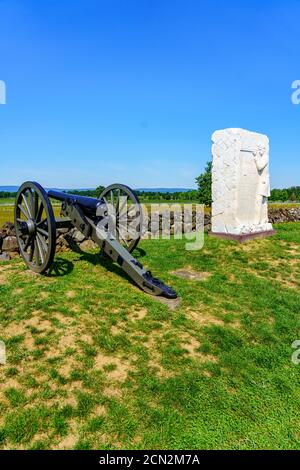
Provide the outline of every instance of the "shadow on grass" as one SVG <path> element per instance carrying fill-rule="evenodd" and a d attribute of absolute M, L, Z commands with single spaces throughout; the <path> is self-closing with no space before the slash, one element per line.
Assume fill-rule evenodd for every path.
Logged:
<path fill-rule="evenodd" d="M 96 253 L 92 253 L 83 251 L 78 245 L 72 242 L 69 242 L 69 248 L 74 252 L 80 255 L 80 260 L 88 262 L 95 266 L 100 265 L 110 272 L 115 274 L 129 281 L 132 285 L 136 286 L 136 283 L 124 272 L 122 268 L 115 263 L 99 248 L 100 251 Z M 139 253 L 139 257 L 138 255 L 137 258 L 145 256 L 146 252 L 142 249 L 136 248 L 134 251 Z"/>
<path fill-rule="evenodd" d="M 49 277 L 62 277 L 67 275 L 71 273 L 72 272 L 74 268 L 74 264 L 70 261 L 62 258 L 56 258 L 53 263 L 47 275 Z"/>
<path fill-rule="evenodd" d="M 126 273 L 120 266 L 112 261 L 106 254 L 102 252 L 93 254 L 85 252 L 81 250 L 76 252 L 80 254 L 80 260 L 86 261 L 93 264 L 94 266 L 99 265 L 103 267 L 108 271 L 117 275 L 127 280 L 132 285 L 137 287 L 137 285 Z"/>

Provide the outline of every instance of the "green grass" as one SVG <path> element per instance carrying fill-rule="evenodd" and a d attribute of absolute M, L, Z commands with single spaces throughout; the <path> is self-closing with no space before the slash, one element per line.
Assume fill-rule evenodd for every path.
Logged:
<path fill-rule="evenodd" d="M 13 205 L 15 201 L 15 198 L 0 198 L 0 206 L 7 205 Z"/>
<path fill-rule="evenodd" d="M 248 242 L 244 245 L 206 237 L 204 248 L 198 252 L 185 252 L 184 240 L 144 240 L 135 254 L 147 267 L 177 290 L 182 302 L 174 311 L 140 291 L 122 275 L 120 269 L 95 253 L 69 253 L 56 255 L 55 273 L 41 277 L 28 271 L 19 259 L 0 264 L 0 338 L 6 342 L 8 364 L 0 366 L 0 449 L 39 449 L 61 448 L 88 449 L 132 448 L 175 449 L 299 449 L 300 390 L 299 379 L 300 367 L 291 363 L 292 342 L 300 337 L 299 309 L 300 305 L 300 223 L 278 225 L 275 237 Z M 172 272 L 177 269 L 189 269 L 210 274 L 204 281 L 189 281 L 175 276 Z"/>
<path fill-rule="evenodd" d="M 269 202 L 269 207 L 273 209 L 284 209 L 299 208 L 300 204 L 300 202 L 286 203 L 275 203 Z"/>
<path fill-rule="evenodd" d="M 5 222 L 14 222 L 14 200 L 12 200 L 12 202 L 8 204 L 2 204 L 2 199 L 0 199 L 0 229 Z M 59 217 L 61 204 L 54 204 L 53 206 L 55 217 Z"/>
<path fill-rule="evenodd" d="M 14 218 L 14 206 L 12 205 L 0 205 L 0 229 L 5 222 L 13 222 Z"/>

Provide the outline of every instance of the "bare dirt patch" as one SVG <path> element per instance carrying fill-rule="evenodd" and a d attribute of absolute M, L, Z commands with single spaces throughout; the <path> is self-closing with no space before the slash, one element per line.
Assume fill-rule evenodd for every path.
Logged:
<path fill-rule="evenodd" d="M 196 271 L 192 269 L 189 267 L 185 268 L 176 270 L 171 272 L 172 275 L 185 279 L 189 280 L 202 281 L 208 279 L 211 275 L 211 273 L 207 272 L 202 272 Z"/>
<path fill-rule="evenodd" d="M 122 333 L 126 327 L 126 324 L 124 322 L 120 322 L 116 325 L 112 325 L 111 330 L 110 330 L 112 335 L 115 336 L 116 336 Z"/>
<path fill-rule="evenodd" d="M 80 334 L 80 340 L 87 344 L 91 345 L 93 344 L 93 340 L 91 335 L 87 334 Z"/>
<path fill-rule="evenodd" d="M 122 397 L 122 393 L 120 389 L 115 387 L 105 387 L 103 391 L 103 395 L 109 398 L 116 398 L 120 399 Z"/>
<path fill-rule="evenodd" d="M 68 326 L 72 324 L 73 320 L 74 319 L 70 317 L 62 314 L 59 312 L 55 312 L 54 314 L 54 318 L 55 318 L 63 325 L 64 325 Z"/>
<path fill-rule="evenodd" d="M 133 370 L 132 366 L 128 360 L 119 357 L 113 356 L 106 356 L 100 353 L 95 357 L 95 369 L 101 370 L 105 372 L 107 376 L 110 380 L 120 382 L 124 382 L 127 378 L 129 371 Z"/>
<path fill-rule="evenodd" d="M 106 406 L 100 405 L 99 406 L 95 406 L 97 407 L 93 410 L 93 415 L 96 416 L 105 416 L 107 415 L 107 411 L 105 407 Z"/>
<path fill-rule="evenodd" d="M 65 294 L 67 298 L 72 299 L 76 297 L 76 292 L 74 291 L 67 291 L 66 294 Z"/>
<path fill-rule="evenodd" d="M 35 315 L 29 319 L 24 321 L 24 326 L 27 327 L 32 327 L 36 328 L 41 331 L 51 330 L 52 326 L 51 321 L 41 318 L 41 312 L 37 311 L 32 313 Z"/>
<path fill-rule="evenodd" d="M 77 368 L 78 364 L 76 360 L 73 356 L 68 356 L 64 358 L 64 361 L 62 365 L 60 366 L 59 371 L 60 374 L 68 378 L 73 370 Z"/>
<path fill-rule="evenodd" d="M 141 320 L 145 318 L 148 312 L 149 311 L 145 308 L 141 308 L 143 309 L 134 310 L 129 314 L 128 319 L 130 320 L 137 321 Z"/>
<path fill-rule="evenodd" d="M 12 293 L 13 295 L 17 295 L 17 296 L 21 295 L 24 289 L 20 288 L 15 288 L 17 289 L 14 289 Z"/>
<path fill-rule="evenodd" d="M 61 440 L 57 445 L 53 446 L 53 449 L 62 450 L 72 450 L 75 446 L 79 438 L 79 436 L 77 432 L 77 423 L 74 419 L 69 422 L 70 429 L 70 433 Z"/>
<path fill-rule="evenodd" d="M 194 321 L 201 326 L 212 325 L 224 326 L 224 321 L 218 318 L 210 313 L 206 310 L 196 310 L 188 308 L 186 312 L 187 317 Z"/>
<path fill-rule="evenodd" d="M 24 342 L 23 343 L 25 347 L 27 350 L 32 351 L 35 349 L 35 344 L 33 336 L 30 333 L 26 333 L 24 338 Z"/>
<path fill-rule="evenodd" d="M 49 293 L 44 291 L 43 291 L 39 293 L 39 297 L 43 300 L 47 300 L 45 299 L 49 298 Z"/>
<path fill-rule="evenodd" d="M 74 347 L 76 343 L 76 339 L 77 339 L 75 335 L 69 332 L 70 333 L 66 332 L 65 333 L 60 339 L 58 345 L 58 350 L 63 351 L 68 348 L 70 348 Z"/>
<path fill-rule="evenodd" d="M 144 345 L 147 349 L 150 357 L 148 364 L 154 371 L 157 376 L 161 378 L 167 378 L 171 377 L 175 375 L 173 371 L 167 370 L 162 364 L 162 357 L 161 353 L 157 350 L 157 346 L 161 341 L 161 337 L 157 332 L 152 332 L 148 338 L 147 342 L 144 343 Z"/>
<path fill-rule="evenodd" d="M 161 378 L 169 378 L 174 376 L 175 374 L 174 372 L 169 370 L 165 369 L 159 361 L 158 357 L 154 357 L 149 361 L 148 365 L 154 370 L 156 375 Z"/>
<path fill-rule="evenodd" d="M 201 346 L 199 341 L 194 337 L 193 336 L 188 334 L 184 334 L 181 338 L 181 346 L 192 359 L 202 362 L 217 362 L 217 359 L 212 355 L 208 354 L 204 354 L 200 351 L 199 350 L 200 346 Z"/>
<path fill-rule="evenodd" d="M 73 434 L 66 436 L 63 440 L 59 442 L 57 446 L 54 447 L 58 449 L 59 450 L 69 450 L 74 448 L 78 439 L 78 435 L 74 434 Z"/>

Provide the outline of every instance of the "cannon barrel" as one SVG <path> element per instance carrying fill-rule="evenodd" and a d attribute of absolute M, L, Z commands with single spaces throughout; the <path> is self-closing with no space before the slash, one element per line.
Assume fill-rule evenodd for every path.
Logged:
<path fill-rule="evenodd" d="M 48 194 L 49 197 L 62 202 L 66 201 L 72 202 L 72 204 L 77 204 L 81 207 L 84 212 L 85 210 L 94 215 L 96 215 L 97 208 L 101 205 L 101 201 L 97 199 L 89 197 L 77 195 L 75 195 L 63 192 L 54 190 L 50 190 L 49 189 Z"/>

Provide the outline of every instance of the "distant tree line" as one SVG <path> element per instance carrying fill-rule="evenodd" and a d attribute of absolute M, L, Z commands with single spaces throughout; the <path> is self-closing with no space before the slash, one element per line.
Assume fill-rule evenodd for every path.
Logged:
<path fill-rule="evenodd" d="M 105 188 L 104 186 L 99 186 L 95 189 L 85 190 L 71 190 L 67 191 L 68 194 L 72 194 L 81 196 L 85 196 L 89 197 L 98 198 L 99 196 Z"/>
<path fill-rule="evenodd" d="M 181 201 L 198 201 L 198 190 L 189 190 L 191 191 L 170 192 L 166 192 L 154 191 L 150 192 L 146 191 L 135 191 L 135 193 L 139 198 L 141 202 L 151 202 L 155 201 L 159 203 L 161 201 L 168 201 L 172 202 Z M 66 193 L 84 196 L 94 197 L 98 198 L 101 193 L 104 189 L 104 186 L 100 186 L 95 190 L 71 190 Z"/>
<path fill-rule="evenodd" d="M 16 196 L 16 192 L 2 191 L 0 191 L 0 197 L 1 199 L 6 198 L 14 198 Z"/>
<path fill-rule="evenodd" d="M 289 201 L 296 202 L 300 202 L 300 186 L 296 186 L 292 187 L 283 189 L 272 189 L 271 191 L 271 195 L 269 199 L 270 201 L 275 202 L 284 202 Z"/>
<path fill-rule="evenodd" d="M 189 190 L 191 191 L 171 192 L 165 192 L 155 191 L 151 192 L 145 191 L 134 191 L 142 202 L 150 202 L 155 201 L 159 203 L 161 201 L 168 201 L 172 202 L 181 201 L 193 201 L 198 202 L 198 190 Z"/>

